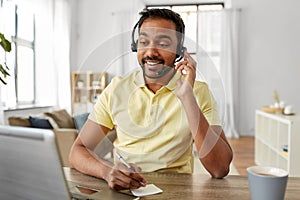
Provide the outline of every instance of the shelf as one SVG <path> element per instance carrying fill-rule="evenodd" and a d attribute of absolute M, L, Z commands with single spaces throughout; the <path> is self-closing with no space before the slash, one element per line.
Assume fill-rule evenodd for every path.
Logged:
<path fill-rule="evenodd" d="M 76 71 L 71 73 L 71 81 L 72 93 L 72 114 L 79 114 L 92 111 L 91 110 L 91 106 L 89 105 L 93 105 L 96 101 L 101 93 L 107 85 L 108 83 L 107 78 L 108 74 L 105 72 L 80 71 Z"/>
<path fill-rule="evenodd" d="M 300 162 L 298 158 L 300 151 L 300 147 L 299 143 L 300 139 L 300 120 L 299 116 L 285 116 L 281 114 L 272 114 L 257 110 L 255 114 L 255 162 L 260 165 L 268 165 L 282 168 L 289 171 L 290 176 L 300 176 Z M 288 148 L 288 153 L 283 153 L 283 147 L 285 144 Z"/>

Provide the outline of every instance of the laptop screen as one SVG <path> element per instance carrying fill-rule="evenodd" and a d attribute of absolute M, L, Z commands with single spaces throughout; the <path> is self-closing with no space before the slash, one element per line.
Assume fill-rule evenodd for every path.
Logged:
<path fill-rule="evenodd" d="M 8 126 L 0 126 L 0 199 L 37 199 L 41 200 L 56 199 L 70 199 L 68 188 L 64 176 L 61 163 L 56 145 L 55 136 L 51 130 L 31 128 Z"/>

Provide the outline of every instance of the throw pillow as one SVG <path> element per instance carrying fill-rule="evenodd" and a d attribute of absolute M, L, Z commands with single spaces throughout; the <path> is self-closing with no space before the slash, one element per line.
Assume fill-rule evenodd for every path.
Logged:
<path fill-rule="evenodd" d="M 29 119 L 24 117 L 9 117 L 8 119 L 9 125 L 14 126 L 30 127 L 31 127 L 31 125 Z"/>
<path fill-rule="evenodd" d="M 48 112 L 44 113 L 46 115 L 52 118 L 56 122 L 60 129 L 61 128 L 75 128 L 75 125 L 72 116 L 64 109 L 60 109 L 62 110 L 57 110 L 52 112 Z"/>
<path fill-rule="evenodd" d="M 55 119 L 53 119 L 47 115 L 43 114 L 45 113 L 39 113 L 41 114 L 32 115 L 30 116 L 34 117 L 48 119 L 49 122 L 53 128 L 54 129 L 58 129 L 59 128 L 58 124 L 53 120 Z"/>
<path fill-rule="evenodd" d="M 74 116 L 74 120 L 75 126 L 78 131 L 80 131 L 87 120 L 89 115 L 89 113 L 82 113 L 84 114 L 79 114 Z"/>
<path fill-rule="evenodd" d="M 29 116 L 29 122 L 30 120 L 31 127 L 36 128 L 48 129 L 52 129 L 53 128 L 48 119 L 40 118 Z"/>

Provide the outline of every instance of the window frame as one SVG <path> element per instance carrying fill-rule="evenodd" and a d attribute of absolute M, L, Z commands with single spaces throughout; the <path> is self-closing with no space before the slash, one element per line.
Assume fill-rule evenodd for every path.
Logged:
<path fill-rule="evenodd" d="M 14 62 L 14 77 L 15 89 L 14 93 L 16 100 L 16 106 L 24 105 L 28 105 L 35 104 L 36 102 L 36 86 L 35 88 L 36 82 L 36 53 L 35 44 L 36 38 L 35 21 L 35 17 L 33 13 L 32 12 L 33 17 L 32 21 L 33 29 L 33 36 L 32 41 L 24 39 L 20 37 L 19 38 L 18 29 L 19 25 L 18 20 L 18 5 L 15 5 L 15 11 L 14 9 L 15 19 L 15 32 L 13 37 L 12 35 L 12 44 L 14 47 Z M 19 83 L 18 76 L 18 70 L 21 66 L 18 62 L 18 57 L 19 53 L 18 51 L 18 47 L 25 47 L 31 49 L 33 53 L 33 59 L 32 57 L 33 65 L 33 75 L 32 73 L 33 79 L 33 84 L 31 90 L 33 94 L 33 98 L 31 100 L 27 101 L 21 101 L 19 96 L 19 92 L 20 88 L 18 86 L 18 81 Z"/>
<path fill-rule="evenodd" d="M 167 7 L 169 7 L 172 11 L 172 7 L 177 6 L 196 6 L 197 19 L 196 28 L 196 41 L 195 41 L 197 45 L 196 46 L 195 52 L 189 52 L 191 56 L 196 56 L 197 53 L 199 49 L 199 31 L 198 24 L 199 16 L 198 14 L 199 10 L 199 6 L 204 6 L 217 5 L 221 5 L 224 10 L 225 8 L 225 3 L 223 2 L 209 2 L 205 3 L 198 3 L 192 4 L 194 3 L 180 4 L 151 4 L 144 6 L 147 8 Z M 216 56 L 220 56 L 220 52 L 212 51 L 207 51 L 207 54 L 214 57 Z"/>

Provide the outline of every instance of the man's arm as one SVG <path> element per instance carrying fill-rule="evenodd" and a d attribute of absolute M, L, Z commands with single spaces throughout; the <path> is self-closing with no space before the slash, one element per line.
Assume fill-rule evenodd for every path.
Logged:
<path fill-rule="evenodd" d="M 178 80 L 178 88 L 176 93 L 182 104 L 186 113 L 189 124 L 192 134 L 197 150 L 200 160 L 203 165 L 212 176 L 216 178 L 221 178 L 225 176 L 229 173 L 229 166 L 232 160 L 233 155 L 232 150 L 226 138 L 223 130 L 221 126 L 210 126 L 208 122 L 199 107 L 194 96 L 193 87 L 196 75 L 196 63 L 190 55 L 185 51 L 185 60 L 178 64 L 176 68 L 181 74 L 184 69 L 186 72 L 186 77 L 184 81 Z"/>
<path fill-rule="evenodd" d="M 96 147 L 104 138 L 110 129 L 106 127 L 100 125 L 88 119 L 74 143 L 71 149 L 69 158 L 71 167 L 75 168 L 80 172 L 106 180 L 111 188 L 118 190 L 127 188 L 133 189 L 141 187 L 141 182 L 146 183 L 146 181 L 139 173 L 135 173 L 131 172 L 128 168 L 121 163 L 115 166 L 110 163 L 106 161 L 101 159 L 93 152 Z M 132 165 L 135 168 L 136 172 L 140 172 L 142 170 L 136 166 Z"/>

